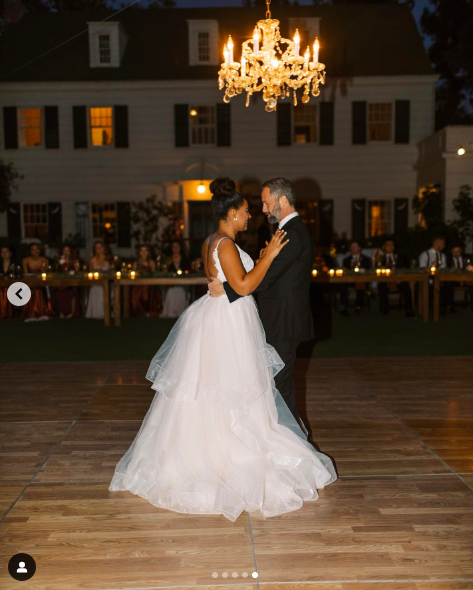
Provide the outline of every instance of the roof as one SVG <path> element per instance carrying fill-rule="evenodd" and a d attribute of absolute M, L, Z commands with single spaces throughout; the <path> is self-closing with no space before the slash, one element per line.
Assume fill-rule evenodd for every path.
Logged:
<path fill-rule="evenodd" d="M 129 36 L 121 68 L 89 68 L 87 22 L 97 22 L 113 15 L 111 11 L 98 13 L 74 12 L 26 14 L 19 22 L 9 27 L 0 39 L 0 81 L 65 81 L 215 79 L 219 66 L 188 66 L 188 34 L 187 19 L 213 19 L 219 21 L 220 41 L 221 47 L 231 33 L 234 40 L 237 60 L 241 42 L 251 36 L 256 22 L 264 17 L 264 8 L 220 7 L 216 8 L 182 8 L 146 10 L 129 9 L 121 11 L 109 20 L 121 22 Z M 406 75 L 431 75 L 433 71 L 412 13 L 406 5 L 358 5 L 295 6 L 274 7 L 271 17 L 280 20 L 282 36 L 288 36 L 288 18 L 320 17 L 320 60 L 326 63 L 327 78 L 340 77 Z M 51 49 L 77 35 L 79 35 L 56 50 Z M 29 65 L 23 66 L 45 52 L 47 53 Z"/>

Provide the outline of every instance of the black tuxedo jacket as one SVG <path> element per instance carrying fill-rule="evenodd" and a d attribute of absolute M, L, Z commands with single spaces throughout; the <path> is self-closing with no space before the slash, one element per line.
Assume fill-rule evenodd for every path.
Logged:
<path fill-rule="evenodd" d="M 298 343 L 315 338 L 312 313 L 309 298 L 311 275 L 315 247 L 311 234 L 299 215 L 290 220 L 283 226 L 283 230 L 287 232 L 288 245 L 284 247 L 272 263 L 264 279 L 252 294 L 257 293 L 257 298 L 260 316 L 268 343 Z M 231 303 L 241 298 L 226 281 L 223 287 Z"/>
<path fill-rule="evenodd" d="M 454 259 L 453 261 L 453 256 L 450 252 L 447 255 L 447 268 L 455 268 Z M 462 259 L 462 270 L 466 268 L 466 260 L 469 257 L 462 253 L 461 257 Z"/>
<path fill-rule="evenodd" d="M 359 263 L 361 268 L 367 269 L 371 268 L 371 259 L 366 256 L 360 253 L 359 258 Z M 350 253 L 348 256 L 344 258 L 342 263 L 344 268 L 351 269 L 351 262 L 353 257 Z"/>

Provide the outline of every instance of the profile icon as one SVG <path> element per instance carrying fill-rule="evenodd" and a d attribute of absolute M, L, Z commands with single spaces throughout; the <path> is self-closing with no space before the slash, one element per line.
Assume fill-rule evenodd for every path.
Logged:
<path fill-rule="evenodd" d="M 15 554 L 9 561 L 8 566 L 8 571 L 12 578 L 18 581 L 26 581 L 32 578 L 36 571 L 36 565 L 35 561 L 31 555 L 23 553 Z"/>

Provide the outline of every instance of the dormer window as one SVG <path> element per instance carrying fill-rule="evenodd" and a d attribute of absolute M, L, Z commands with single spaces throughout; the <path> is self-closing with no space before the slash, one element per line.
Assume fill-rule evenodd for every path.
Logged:
<path fill-rule="evenodd" d="M 99 46 L 99 59 L 101 64 L 110 64 L 111 58 L 110 35 L 106 34 L 99 34 L 99 40 L 98 38 Z"/>
<path fill-rule="evenodd" d="M 104 67 L 120 67 L 125 50 L 128 38 L 127 34 L 120 22 L 107 21 L 107 22 L 88 22 L 89 32 L 89 64 L 91 68 Z"/>
<path fill-rule="evenodd" d="M 193 66 L 198 65 L 219 65 L 218 42 L 219 30 L 218 25 L 218 21 L 210 20 L 188 20 L 189 65 Z"/>

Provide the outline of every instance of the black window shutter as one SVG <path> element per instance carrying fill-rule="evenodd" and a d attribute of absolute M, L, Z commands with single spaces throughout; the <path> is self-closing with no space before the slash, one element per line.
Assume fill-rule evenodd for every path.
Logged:
<path fill-rule="evenodd" d="M 366 203 L 366 199 L 352 199 L 352 239 L 362 241 L 365 237 L 365 223 Z"/>
<path fill-rule="evenodd" d="M 217 118 L 217 146 L 231 146 L 231 117 L 230 104 L 220 103 L 216 106 Z"/>
<path fill-rule="evenodd" d="M 53 242 L 57 240 L 62 240 L 62 207 L 60 202 L 48 202 L 48 237 L 50 242 Z"/>
<path fill-rule="evenodd" d="M 189 147 L 189 109 L 187 104 L 174 104 L 175 130 L 175 147 Z"/>
<path fill-rule="evenodd" d="M 45 106 L 44 109 L 45 131 L 45 148 L 59 148 L 59 129 L 58 106 Z"/>
<path fill-rule="evenodd" d="M 4 143 L 5 149 L 18 149 L 18 138 L 17 115 L 17 111 L 16 107 L 4 107 L 3 110 L 4 138 Z"/>
<path fill-rule="evenodd" d="M 286 146 L 292 144 L 292 135 L 291 112 L 292 107 L 290 103 L 278 104 L 277 111 L 277 146 Z"/>
<path fill-rule="evenodd" d="M 8 238 L 12 240 L 13 239 L 21 239 L 21 212 L 20 203 L 9 203 L 7 211 L 7 224 Z"/>
<path fill-rule="evenodd" d="M 410 140 L 410 100 L 395 100 L 395 144 L 408 144 Z"/>
<path fill-rule="evenodd" d="M 319 141 L 320 145 L 333 145 L 334 141 L 334 102 L 320 102 L 320 115 L 319 120 L 320 136 Z"/>
<path fill-rule="evenodd" d="M 117 247 L 131 247 L 131 202 L 117 202 Z"/>
<path fill-rule="evenodd" d="M 366 101 L 352 101 L 352 144 L 366 144 L 366 128 L 367 124 L 366 115 L 367 106 Z"/>
<path fill-rule="evenodd" d="M 397 233 L 408 229 L 409 200 L 406 198 L 396 198 L 394 205 L 395 209 L 394 218 L 394 229 L 395 233 Z"/>
<path fill-rule="evenodd" d="M 115 142 L 115 148 L 129 148 L 128 139 L 128 107 L 125 105 L 116 105 L 114 108 L 114 112 Z"/>
<path fill-rule="evenodd" d="M 88 148 L 87 133 L 87 127 L 86 106 L 73 106 L 73 121 L 74 143 L 74 148 Z"/>

